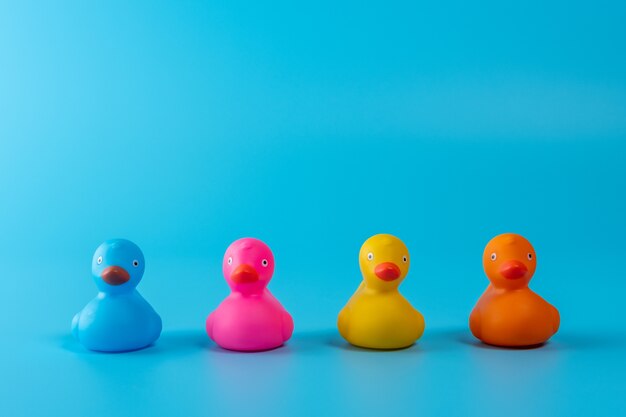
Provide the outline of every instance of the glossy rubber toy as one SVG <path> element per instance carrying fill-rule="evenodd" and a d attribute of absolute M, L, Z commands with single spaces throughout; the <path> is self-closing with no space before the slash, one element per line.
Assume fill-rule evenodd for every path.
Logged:
<path fill-rule="evenodd" d="M 128 240 L 115 239 L 106 241 L 99 246 L 93 255 L 92 266 L 93 279 L 99 291 L 98 295 L 74 316 L 72 323 L 72 334 L 87 348 L 94 351 L 111 352 L 119 352 L 136 350 L 149 346 L 159 338 L 162 327 L 161 318 L 141 295 L 137 292 L 136 287 L 140 281 L 144 272 L 144 257 L 138 246 Z"/>
<path fill-rule="evenodd" d="M 490 283 L 471 313 L 469 323 L 472 334 L 485 343 L 505 347 L 522 347 L 544 344 L 559 329 L 560 319 L 557 309 L 527 287 L 536 269 L 536 254 L 531 244 L 522 236 L 508 233 L 497 236 L 488 243 L 483 253 L 483 266 Z"/>
<path fill-rule="evenodd" d="M 398 291 L 399 286 L 408 273 L 410 262 L 408 249 L 399 238 L 387 234 L 379 234 L 369 238 L 360 249 L 359 262 L 363 280 L 355 293 L 338 315 L 338 328 L 340 333 L 347 341 L 356 346 L 375 349 L 398 349 L 413 345 L 422 336 L 425 326 L 424 318 Z"/>
<path fill-rule="evenodd" d="M 269 247 L 259 239 L 243 238 L 232 243 L 226 251 L 223 261 L 223 273 L 232 293 L 206 318 L 206 330 L 209 337 L 222 348 L 238 351 L 259 351 L 277 348 L 290 339 L 294 326 L 292 317 L 266 287 L 271 279 L 274 271 L 274 257 Z"/>

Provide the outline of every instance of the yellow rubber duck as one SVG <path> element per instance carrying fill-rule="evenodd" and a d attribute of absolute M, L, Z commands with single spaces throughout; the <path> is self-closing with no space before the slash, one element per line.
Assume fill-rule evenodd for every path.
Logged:
<path fill-rule="evenodd" d="M 363 280 L 357 290 L 339 314 L 337 323 L 340 334 L 351 344 L 361 347 L 375 349 L 398 349 L 411 346 L 421 337 L 425 328 L 424 317 L 398 292 L 398 287 L 407 275 L 410 264 L 409 252 L 404 243 L 396 237 L 388 234 L 379 234 L 368 238 L 360 249 L 359 262 Z"/>

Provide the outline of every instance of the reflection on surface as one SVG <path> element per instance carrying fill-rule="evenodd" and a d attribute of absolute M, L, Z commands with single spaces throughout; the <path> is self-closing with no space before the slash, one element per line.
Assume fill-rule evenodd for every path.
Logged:
<path fill-rule="evenodd" d="M 71 386 L 82 399 L 75 406 L 76 413 L 96 415 L 141 415 L 145 410 L 174 415 L 250 415 L 275 413 L 290 415 L 318 415 L 327 413 L 382 415 L 435 413 L 444 415 L 446 410 L 462 410 L 483 415 L 500 415 L 505 409 L 509 415 L 563 414 L 568 402 L 553 400 L 561 393 L 583 392 L 591 386 L 609 393 L 621 388 L 609 381 L 617 380 L 624 371 L 622 357 L 626 345 L 624 336 L 606 331 L 574 332 L 566 328 L 545 345 L 535 349 L 502 349 L 481 344 L 474 339 L 466 328 L 432 328 L 411 348 L 393 351 L 379 351 L 357 348 L 346 343 L 334 329 L 296 332 L 291 340 L 281 348 L 266 352 L 242 353 L 223 350 L 211 342 L 202 329 L 165 331 L 155 345 L 143 350 L 119 354 L 103 354 L 86 351 L 68 334 L 38 339 L 29 350 L 22 351 L 21 358 L 38 357 L 39 365 L 35 369 L 22 360 L 8 363 L 5 374 L 18 386 L 27 386 L 52 398 L 63 398 Z M 52 400 L 47 406 L 48 411 L 62 413 L 64 409 Z M 35 408 L 24 394 L 14 401 Z"/>

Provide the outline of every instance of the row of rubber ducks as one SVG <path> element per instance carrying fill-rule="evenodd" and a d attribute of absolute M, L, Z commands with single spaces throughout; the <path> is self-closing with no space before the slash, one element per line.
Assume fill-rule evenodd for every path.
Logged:
<path fill-rule="evenodd" d="M 485 343 L 505 347 L 533 346 L 542 344 L 558 331 L 560 320 L 558 310 L 527 287 L 536 269 L 536 254 L 530 243 L 519 234 L 501 234 L 487 244 L 483 256 L 483 266 L 490 283 L 471 313 L 469 323 L 472 334 Z M 149 346 L 157 340 L 162 330 L 161 318 L 136 289 L 144 273 L 145 259 L 139 247 L 128 240 L 117 239 L 103 242 L 93 256 L 92 273 L 100 293 L 73 318 L 72 333 L 88 349 L 106 352 L 132 351 Z M 413 345 L 423 334 L 425 327 L 424 317 L 397 290 L 409 271 L 410 257 L 407 247 L 399 238 L 388 234 L 378 234 L 368 239 L 360 248 L 359 261 L 363 279 L 356 291 L 339 314 L 337 323 L 340 335 L 353 345 L 373 349 L 399 349 Z M 291 338 L 294 327 L 293 318 L 267 288 L 274 271 L 274 257 L 269 247 L 258 239 L 244 238 L 231 243 L 224 256 L 223 273 L 232 293 L 206 318 L 206 333 L 221 348 L 238 351 L 262 351 L 280 347 Z"/>

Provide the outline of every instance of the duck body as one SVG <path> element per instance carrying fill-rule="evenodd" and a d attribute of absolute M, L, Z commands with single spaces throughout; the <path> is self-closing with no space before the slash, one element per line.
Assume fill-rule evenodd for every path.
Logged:
<path fill-rule="evenodd" d="M 117 295 L 110 295 L 101 292 L 80 311 L 74 318 L 72 325 L 72 332 L 78 341 L 90 350 L 108 352 L 116 352 L 136 350 L 150 345 L 156 341 L 160 335 L 162 328 L 162 322 L 160 317 L 150 305 L 137 291 L 133 291 L 128 293 Z"/>
<path fill-rule="evenodd" d="M 560 316 L 558 310 L 529 288 L 528 284 L 535 270 L 536 260 L 535 251 L 527 240 L 516 234 L 504 234 L 496 237 L 487 245 L 483 259 L 486 274 L 491 282 L 471 312 L 469 322 L 470 330 L 475 337 L 488 344 L 505 347 L 527 347 L 541 345 L 550 339 L 558 330 L 560 323 Z"/>
<path fill-rule="evenodd" d="M 425 326 L 423 315 L 418 311 L 396 290 L 381 293 L 364 287 L 359 288 L 339 314 L 338 327 L 341 336 L 350 343 L 356 346 L 373 349 L 395 349 L 407 347 L 412 345 L 422 336 Z"/>
<path fill-rule="evenodd" d="M 510 291 L 489 287 L 480 299 L 470 317 L 470 328 L 474 336 L 486 343 L 499 346 L 530 346 L 542 344 L 555 334 L 559 327 L 560 320 L 558 310 L 537 294 L 528 288 Z"/>
<path fill-rule="evenodd" d="M 408 273 L 410 261 L 408 250 L 402 241 L 393 235 L 379 234 L 369 238 L 362 246 L 359 255 L 359 264 L 363 277 L 363 281 L 338 316 L 337 324 L 340 335 L 350 343 L 359 347 L 374 349 L 401 349 L 412 345 L 424 334 L 425 322 L 423 317 L 397 289 Z"/>
<path fill-rule="evenodd" d="M 293 331 L 293 321 L 291 317 L 275 297 L 266 288 L 261 295 L 246 295 L 239 293 L 233 293 L 223 300 L 219 306 L 207 319 L 206 327 L 208 335 L 222 348 L 240 351 L 256 351 L 273 349 L 281 346 L 290 338 Z"/>

